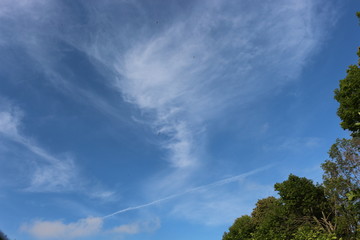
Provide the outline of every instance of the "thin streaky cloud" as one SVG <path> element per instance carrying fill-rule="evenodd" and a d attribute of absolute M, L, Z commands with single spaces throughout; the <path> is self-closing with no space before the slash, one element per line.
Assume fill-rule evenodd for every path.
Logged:
<path fill-rule="evenodd" d="M 91 191 L 88 191 L 87 187 L 85 187 L 87 181 L 80 174 L 79 168 L 74 159 L 70 154 L 61 154 L 60 156 L 56 156 L 50 153 L 40 145 L 33 139 L 28 137 L 21 131 L 22 125 L 22 118 L 24 114 L 22 110 L 12 104 L 8 101 L 0 97 L 2 104 L 0 104 L 0 136 L 2 136 L 9 141 L 19 144 L 36 156 L 35 160 L 26 160 L 24 161 L 32 162 L 29 176 L 30 180 L 29 185 L 22 189 L 28 192 L 48 192 L 79 191 L 93 198 L 104 200 L 116 200 L 115 193 L 116 192 L 107 190 L 106 187 L 98 186 L 92 186 Z"/>
<path fill-rule="evenodd" d="M 115 215 L 130 211 L 139 209 L 158 204 L 159 203 L 179 197 L 189 193 L 195 192 L 223 185 L 241 180 L 247 177 L 268 169 L 274 166 L 272 165 L 268 165 L 245 173 L 230 177 L 208 184 L 192 188 L 180 193 L 175 194 L 144 204 L 132 207 L 130 207 L 123 209 L 102 217 L 104 219 L 111 217 Z"/>
<path fill-rule="evenodd" d="M 21 123 L 23 113 L 20 109 L 7 102 L 2 104 L 0 114 L 0 134 L 4 136 L 5 138 L 21 145 L 34 154 L 39 157 L 35 162 L 34 172 L 31 176 L 30 186 L 29 186 L 24 190 L 36 192 L 47 191 L 53 192 L 72 189 L 74 188 L 75 183 L 79 183 L 77 168 L 73 159 L 68 157 L 58 158 L 52 155 L 25 135 L 19 130 Z"/>
<path fill-rule="evenodd" d="M 21 119 L 23 114 L 22 111 L 15 107 L 10 104 L 5 104 L 9 106 L 2 107 L 6 109 L 0 112 L 0 132 L 5 136 L 13 141 L 18 143 L 22 145 L 28 149 L 35 154 L 39 156 L 49 162 L 52 163 L 59 161 L 59 160 L 49 154 L 43 149 L 36 144 L 31 140 L 20 133 L 19 128 L 21 123 Z"/>

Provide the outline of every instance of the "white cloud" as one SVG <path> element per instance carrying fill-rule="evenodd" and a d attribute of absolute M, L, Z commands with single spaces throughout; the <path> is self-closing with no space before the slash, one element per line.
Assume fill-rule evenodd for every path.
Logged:
<path fill-rule="evenodd" d="M 104 187 L 95 187 L 89 192 L 86 193 L 92 198 L 106 202 L 113 202 L 118 200 L 118 197 L 115 191 L 106 190 Z"/>
<path fill-rule="evenodd" d="M 42 164 L 37 167 L 31 179 L 30 187 L 26 188 L 27 191 L 40 192 L 48 191 L 49 192 L 60 191 L 64 191 L 74 190 L 78 188 L 79 181 L 78 176 L 77 169 L 74 162 L 71 158 L 69 159 L 64 158 L 49 164 Z"/>
<path fill-rule="evenodd" d="M 132 223 L 120 225 L 107 230 L 103 228 L 104 222 L 103 218 L 95 217 L 89 217 L 80 219 L 74 222 L 66 223 L 60 220 L 50 221 L 36 220 L 30 223 L 26 223 L 21 225 L 20 230 L 27 233 L 36 238 L 41 239 L 76 239 L 89 236 L 93 237 L 97 235 L 110 234 L 132 235 L 144 232 L 151 232 L 155 231 L 160 228 L 161 224 L 159 218 L 154 218 L 149 220 L 145 220 L 137 221 Z"/>
<path fill-rule="evenodd" d="M 128 101 L 152 116 L 149 120 L 152 127 L 167 137 L 162 146 L 170 151 L 169 161 L 178 168 L 199 166 L 199 139 L 205 129 L 206 121 L 217 115 L 236 101 L 238 106 L 251 102 L 297 78 L 306 62 L 314 53 L 324 38 L 327 20 L 333 16 L 315 12 L 319 4 L 326 4 L 321 1 L 280 1 L 250 6 L 240 4 L 236 1 L 223 3 L 215 1 L 211 4 L 202 2 L 200 8 L 194 8 L 193 14 L 178 22 L 170 24 L 166 30 L 136 44 L 124 54 L 120 52 L 116 62 L 109 64 L 97 50 L 97 57 L 111 66 L 118 72 L 119 78 L 115 81 L 115 85 Z"/>
<path fill-rule="evenodd" d="M 110 232 L 120 234 L 127 234 L 131 235 L 136 234 L 143 232 L 152 232 L 158 229 L 161 225 L 160 220 L 159 218 L 157 218 L 147 221 L 141 221 L 133 223 L 121 225 L 113 228 Z"/>
<path fill-rule="evenodd" d="M 102 227 L 103 221 L 101 218 L 90 217 L 88 218 L 81 219 L 76 222 L 70 223 L 64 223 L 61 221 L 42 221 L 38 220 L 33 222 L 29 224 L 24 224 L 21 226 L 21 230 L 28 233 L 34 237 L 41 239 L 69 239 L 83 237 L 87 236 L 94 235 L 100 232 Z"/>
<path fill-rule="evenodd" d="M 14 138 L 18 138 L 18 129 L 22 115 L 22 112 L 17 108 L 16 108 L 3 99 L 0 99 L 2 103 L 0 107 L 0 133 Z"/>

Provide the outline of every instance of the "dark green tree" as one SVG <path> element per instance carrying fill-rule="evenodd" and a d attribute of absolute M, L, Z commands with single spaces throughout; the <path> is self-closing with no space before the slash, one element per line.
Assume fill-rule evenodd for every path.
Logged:
<path fill-rule="evenodd" d="M 293 216 L 296 218 L 305 220 L 306 218 L 311 219 L 315 217 L 320 220 L 323 216 L 323 212 L 326 212 L 328 209 L 328 204 L 324 194 L 324 190 L 322 186 L 318 185 L 314 185 L 312 181 L 306 178 L 298 177 L 292 174 L 290 174 L 287 180 L 281 183 L 276 183 L 274 187 L 279 194 L 288 214 Z"/>
<path fill-rule="evenodd" d="M 337 115 L 339 116 L 342 121 L 340 124 L 343 129 L 351 130 L 353 136 L 360 136 L 360 70 L 359 66 L 360 62 L 360 59 L 359 59 L 358 65 L 350 65 L 347 71 L 347 75 L 344 79 L 340 80 L 339 88 L 334 91 L 335 95 L 334 98 L 338 101 L 340 105 L 337 111 Z M 357 12 L 357 17 L 358 15 L 360 21 L 360 12 Z M 360 48 L 357 54 L 360 58 Z"/>
<path fill-rule="evenodd" d="M 0 233 L 0 240 L 9 240 L 9 239 L 1 230 Z"/>

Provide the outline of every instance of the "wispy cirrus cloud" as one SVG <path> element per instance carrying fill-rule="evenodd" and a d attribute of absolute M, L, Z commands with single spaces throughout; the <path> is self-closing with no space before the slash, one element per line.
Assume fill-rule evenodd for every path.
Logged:
<path fill-rule="evenodd" d="M 170 24 L 164 31 L 136 44 L 126 52 L 119 55 L 117 60 L 113 66 L 120 76 L 115 81 L 115 85 L 124 96 L 125 100 L 133 104 L 145 112 L 150 113 L 149 123 L 157 132 L 166 136 L 162 146 L 170 152 L 169 160 L 173 167 L 180 168 L 198 165 L 200 160 L 198 155 L 201 137 L 206 130 L 206 122 L 214 118 L 230 107 L 236 105 L 240 108 L 265 96 L 297 78 L 306 62 L 314 53 L 324 38 L 328 15 L 317 10 L 322 1 L 280 1 L 250 5 L 247 1 L 222 3 L 215 1 L 195 6 L 192 13 L 180 21 Z M 99 59 L 103 60 L 102 56 L 98 54 Z"/>
<path fill-rule="evenodd" d="M 34 156 L 29 159 L 23 159 L 24 163 L 28 164 L 29 168 L 25 171 L 30 181 L 26 181 L 27 186 L 20 187 L 25 191 L 32 192 L 61 192 L 78 191 L 92 198 L 105 201 L 113 201 L 117 199 L 116 192 L 110 190 L 98 183 L 96 184 L 85 178 L 80 174 L 79 168 L 71 154 L 63 153 L 58 156 L 49 152 L 34 140 L 22 132 L 23 127 L 22 120 L 24 112 L 6 99 L 1 98 L 0 111 L 0 136 L 5 141 L 15 143 L 21 145 L 23 151 L 28 151 Z M 19 149 L 15 150 L 10 148 L 5 151 L 19 151 Z M 88 190 L 91 183 L 91 191 Z M 18 173 L 23 172 L 18 169 Z"/>
<path fill-rule="evenodd" d="M 28 54 L 37 61 L 54 86 L 77 98 L 82 98 L 104 113 L 121 118 L 116 106 L 91 90 L 80 88 L 66 80 L 69 75 L 64 75 L 61 70 L 67 66 L 55 57 L 66 55 L 66 51 L 60 51 L 51 43 L 53 38 L 88 56 L 95 69 L 101 69 L 107 85 L 120 92 L 124 99 L 145 113 L 143 116 L 155 133 L 161 135 L 160 146 L 168 152 L 167 159 L 174 169 L 195 168 L 202 164 L 200 142 L 206 131 L 206 122 L 219 116 L 221 112 L 235 106 L 239 108 L 262 99 L 271 92 L 278 91 L 285 84 L 297 78 L 308 60 L 313 56 L 325 38 L 328 27 L 333 21 L 335 15 L 330 3 L 321 0 L 317 1 L 304 0 L 300 1 L 278 0 L 270 3 L 262 2 L 258 4 L 247 1 L 229 1 L 225 3 L 219 1 L 195 2 L 187 14 L 173 19 L 160 19 L 161 27 L 154 27 L 152 22 L 146 22 L 140 31 L 135 29 L 136 22 L 116 25 L 118 19 L 111 15 L 115 22 L 108 23 L 103 15 L 104 11 L 116 6 L 112 3 L 95 4 L 95 7 L 83 5 L 88 20 L 80 24 L 76 17 L 64 17 L 68 10 L 66 4 L 52 3 L 41 4 L 37 1 L 25 1 L 27 7 L 22 8 L 17 4 L 6 3 L 7 10 L 17 14 L 24 13 L 42 17 L 26 19 L 31 23 L 26 25 L 7 14 L 3 15 L 15 22 L 17 33 L 10 33 L 17 44 L 24 46 Z M 131 8 L 135 4 L 142 18 L 146 19 L 140 3 L 126 3 L 126 7 Z M 22 41 L 24 33 L 31 34 L 31 40 Z M 40 33 L 44 28 L 51 29 L 46 37 Z M 50 19 L 52 25 L 57 27 L 50 28 L 49 23 Z"/>
<path fill-rule="evenodd" d="M 78 177 L 77 168 L 72 158 L 67 157 L 57 158 L 50 154 L 31 139 L 23 134 L 20 129 L 21 125 L 21 119 L 23 115 L 23 112 L 12 104 L 3 99 L 0 110 L 0 134 L 7 139 L 21 145 L 38 157 L 38 161 L 34 162 L 36 166 L 30 180 L 30 185 L 25 189 L 28 191 L 48 191 L 53 192 L 67 190 L 71 190 L 75 187 L 74 183 L 79 181 Z"/>
<path fill-rule="evenodd" d="M 219 119 L 219 116 L 230 115 L 234 106 L 240 111 L 253 104 L 260 104 L 266 97 L 279 91 L 287 84 L 296 80 L 306 64 L 318 50 L 325 39 L 327 30 L 336 14 L 329 8 L 332 4 L 321 1 L 281 1 L 256 3 L 232 1 L 223 3 L 216 1 L 198 4 L 186 18 L 165 25 L 165 30 L 156 33 L 147 39 L 134 43 L 128 51 L 115 53 L 116 57 L 109 59 L 98 51 L 92 55 L 118 72 L 118 77 L 112 82 L 127 101 L 143 111 L 148 123 L 161 138 L 160 146 L 168 151 L 169 171 L 162 174 L 149 185 L 150 192 L 163 192 L 169 194 L 190 184 L 194 178 L 202 177 L 201 168 L 208 163 L 202 154 L 204 141 L 206 142 L 207 123 Z M 236 206 L 236 200 L 227 202 L 228 210 Z M 197 211 L 186 211 L 191 215 Z M 222 211 L 225 219 L 227 215 L 226 211 Z M 94 44 L 91 49 L 96 49 L 98 45 Z M 211 203 L 211 197 L 205 201 Z M 204 214 L 208 211 L 198 211 Z"/>

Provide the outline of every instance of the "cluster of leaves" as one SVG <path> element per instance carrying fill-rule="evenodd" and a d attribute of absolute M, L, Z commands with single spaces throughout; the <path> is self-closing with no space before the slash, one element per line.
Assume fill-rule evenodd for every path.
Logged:
<path fill-rule="evenodd" d="M 332 233 L 324 232 L 323 229 L 319 228 L 300 227 L 296 233 L 295 232 L 293 240 L 333 240 L 338 239 L 335 233 Z"/>
<path fill-rule="evenodd" d="M 335 90 L 335 98 L 340 104 L 337 113 L 342 121 L 340 125 L 344 129 L 351 131 L 352 139 L 337 139 L 336 143 L 331 146 L 329 153 L 330 159 L 322 163 L 323 175 L 323 184 L 315 185 L 311 180 L 290 174 L 289 178 L 285 181 L 274 185 L 275 190 L 279 193 L 279 198 L 269 197 L 258 201 L 250 216 L 246 215 L 239 217 L 223 236 L 223 240 L 296 240 L 360 240 L 360 67 L 360 47 L 358 53 L 359 59 L 358 65 L 349 66 L 346 78 L 340 81 L 339 88 Z M 360 23 L 360 11 L 357 15 Z"/>

